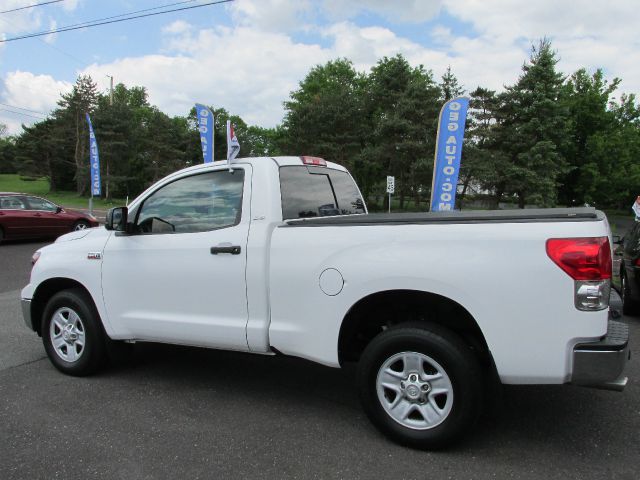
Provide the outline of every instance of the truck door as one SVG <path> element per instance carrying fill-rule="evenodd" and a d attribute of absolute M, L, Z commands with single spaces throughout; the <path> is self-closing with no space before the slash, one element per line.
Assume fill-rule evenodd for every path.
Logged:
<path fill-rule="evenodd" d="M 247 350 L 246 327 L 248 314 L 246 292 L 246 248 L 250 221 L 249 200 L 251 169 L 250 165 L 236 165 L 232 173 L 225 169 L 192 174 L 162 185 L 133 209 L 128 220 L 134 224 L 132 234 L 113 233 L 104 249 L 102 285 L 108 320 L 117 337 L 241 350 Z"/>

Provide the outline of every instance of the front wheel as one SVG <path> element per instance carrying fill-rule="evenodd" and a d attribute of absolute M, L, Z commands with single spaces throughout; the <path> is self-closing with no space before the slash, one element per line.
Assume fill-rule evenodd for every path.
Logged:
<path fill-rule="evenodd" d="M 83 230 L 90 228 L 90 223 L 84 220 L 79 220 L 74 224 L 73 229 L 74 231 L 78 231 Z"/>
<path fill-rule="evenodd" d="M 396 442 L 416 448 L 427 449 L 442 448 L 458 438 L 476 419 L 480 405 L 482 378 L 477 360 L 466 344 L 454 333 L 437 325 L 412 326 L 406 327 L 399 325 L 380 334 L 366 347 L 359 364 L 358 379 L 359 393 L 364 410 L 377 428 Z"/>
<path fill-rule="evenodd" d="M 52 297 L 47 304 L 44 311 L 42 327 L 42 338 L 47 355 L 55 367 L 63 373 L 76 376 L 84 376 L 95 372 L 105 362 L 105 339 L 97 310 L 89 296 L 83 291 L 79 289 L 72 289 L 59 292 Z"/>

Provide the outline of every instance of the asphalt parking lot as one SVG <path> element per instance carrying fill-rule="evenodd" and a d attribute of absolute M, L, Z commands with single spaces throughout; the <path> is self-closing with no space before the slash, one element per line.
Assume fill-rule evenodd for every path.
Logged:
<path fill-rule="evenodd" d="M 637 479 L 640 475 L 640 369 L 637 361 L 640 351 L 640 318 L 623 318 L 631 325 L 632 360 L 627 371 L 631 381 L 623 393 L 592 390 L 569 386 L 506 387 L 502 402 L 482 419 L 470 435 L 454 448 L 439 452 L 418 452 L 390 443 L 370 425 L 359 406 L 351 370 L 341 371 L 290 358 L 258 356 L 160 345 L 138 345 L 132 362 L 88 378 L 73 378 L 58 373 L 45 357 L 40 338 L 25 327 L 20 313 L 19 290 L 28 280 L 30 256 L 42 243 L 13 243 L 0 245 L 0 479 L 176 478 L 181 479 L 258 478 L 350 478 L 439 479 L 514 478 Z"/>

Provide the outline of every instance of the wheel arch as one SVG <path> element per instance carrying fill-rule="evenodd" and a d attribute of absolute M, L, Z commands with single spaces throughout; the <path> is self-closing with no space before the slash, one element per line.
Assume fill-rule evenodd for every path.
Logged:
<path fill-rule="evenodd" d="M 70 278 L 62 277 L 55 277 L 45 280 L 39 284 L 35 291 L 31 301 L 31 315 L 34 328 L 38 335 L 42 337 L 42 316 L 45 308 L 49 300 L 57 293 L 64 290 L 73 289 L 80 289 L 86 293 L 93 303 L 95 309 L 96 303 L 88 289 L 84 285 L 78 281 Z"/>
<path fill-rule="evenodd" d="M 400 289 L 381 291 L 367 295 L 356 302 L 348 311 L 341 324 L 338 340 L 338 358 L 341 365 L 350 361 L 357 361 L 368 344 L 377 334 L 392 326 L 409 322 L 421 322 L 438 324 L 460 336 L 478 356 L 483 365 L 490 366 L 495 372 L 495 366 L 486 340 L 478 323 L 468 310 L 458 302 L 442 295 L 420 290 Z"/>

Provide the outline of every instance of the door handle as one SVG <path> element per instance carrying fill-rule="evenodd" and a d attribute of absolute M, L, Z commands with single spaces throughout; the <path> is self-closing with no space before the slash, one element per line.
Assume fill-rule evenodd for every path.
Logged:
<path fill-rule="evenodd" d="M 219 245 L 210 248 L 210 253 L 214 255 L 226 253 L 226 254 L 239 255 L 241 252 L 241 247 L 236 245 Z"/>

